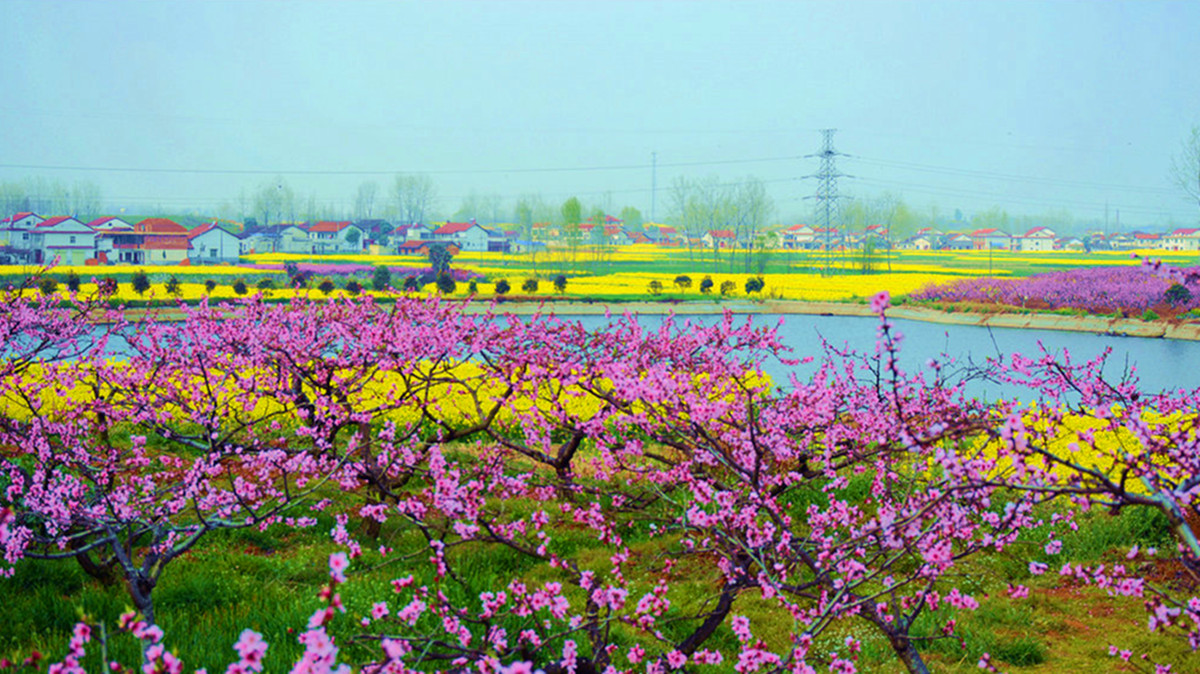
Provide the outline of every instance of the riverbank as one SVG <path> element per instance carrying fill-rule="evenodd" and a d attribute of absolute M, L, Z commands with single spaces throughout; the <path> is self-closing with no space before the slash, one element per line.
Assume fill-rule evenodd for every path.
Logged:
<path fill-rule="evenodd" d="M 1159 338 L 1200 341 L 1200 323 L 1155 321 L 1097 316 L 1071 316 L 1043 313 L 1016 314 L 1000 313 L 949 312 L 923 307 L 901 305 L 888 309 L 890 318 L 912 320 L 939 324 L 1018 329 L 1044 329 L 1128 337 Z M 507 301 L 495 307 L 495 312 L 522 315 L 537 313 L 552 313 L 562 315 L 599 315 L 608 312 L 619 314 L 627 312 L 638 314 L 719 314 L 727 309 L 736 314 L 789 314 L 869 317 L 874 315 L 867 304 L 835 302 L 810 302 L 766 299 L 761 301 L 692 302 L 591 302 L 566 300 L 541 303 Z M 490 305 L 476 304 L 467 306 L 467 311 L 483 313 Z"/>
<path fill-rule="evenodd" d="M 765 299 L 760 301 L 656 301 L 618 302 L 575 300 L 530 301 L 519 299 L 510 299 L 494 305 L 489 302 L 462 302 L 466 313 L 483 313 L 491 310 L 498 314 L 530 315 L 538 313 L 564 315 L 593 315 L 633 313 L 638 314 L 719 314 L 727 310 L 739 315 L 758 314 L 784 314 L 870 317 L 873 313 L 867 304 L 835 302 L 813 302 Z M 961 325 L 996 328 L 1055 330 L 1127 337 L 1158 338 L 1200 341 L 1200 322 L 1144 321 L 1136 319 L 1095 316 L 1071 316 L 1043 313 L 1000 313 L 949 312 L 923 307 L 899 305 L 888 310 L 888 315 L 893 318 L 949 325 Z M 149 309 L 128 309 L 127 316 L 135 321 L 148 313 L 154 313 L 159 320 L 182 320 L 182 314 L 176 307 L 160 307 Z"/>

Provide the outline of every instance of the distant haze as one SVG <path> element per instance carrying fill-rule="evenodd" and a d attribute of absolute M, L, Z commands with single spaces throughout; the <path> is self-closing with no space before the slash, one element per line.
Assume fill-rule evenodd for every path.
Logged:
<path fill-rule="evenodd" d="M 497 196 L 506 208 L 528 193 L 558 204 L 571 195 L 615 213 L 629 205 L 651 217 L 651 153 L 657 153 L 657 219 L 668 216 L 666 189 L 676 177 L 760 178 L 775 201 L 777 222 L 807 218 L 817 161 L 821 128 L 837 128 L 836 147 L 842 151 L 840 192 L 863 199 L 894 192 L 920 212 L 971 214 L 997 205 L 1011 213 L 1070 212 L 1076 220 L 1100 221 L 1119 210 L 1123 226 L 1195 225 L 1200 213 L 1169 180 L 1169 162 L 1200 117 L 1200 2 L 780 2 L 754 3 L 638 2 L 306 2 L 5 2 L 0 3 L 0 183 L 36 178 L 98 184 L 106 209 L 216 213 L 279 177 L 301 199 L 318 202 L 326 211 L 350 214 L 359 184 L 374 179 L 384 203 L 395 173 L 428 173 L 438 189 L 437 214 L 450 215 L 469 194 Z"/>

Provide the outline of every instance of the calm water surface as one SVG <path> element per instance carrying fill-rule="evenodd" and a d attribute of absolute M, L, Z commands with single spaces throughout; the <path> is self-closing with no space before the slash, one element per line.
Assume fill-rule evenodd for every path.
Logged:
<path fill-rule="evenodd" d="M 893 327 L 903 335 L 900 356 L 901 367 L 910 372 L 923 368 L 931 357 L 945 363 L 948 357 L 956 360 L 960 365 L 1018 353 L 1033 357 L 1041 353 L 1039 344 L 1052 354 L 1061 355 L 1068 351 L 1073 362 L 1078 363 L 1100 356 L 1107 348 L 1112 350 L 1103 370 L 1106 380 L 1117 381 L 1128 369 L 1139 378 L 1142 390 L 1149 392 L 1200 388 L 1200 342 L 1179 340 L 1108 336 L 1076 332 L 948 325 L 896 319 Z M 754 316 L 755 324 L 775 326 L 781 318 L 780 339 L 793 350 L 793 356 L 821 356 L 823 339 L 836 347 L 870 353 L 874 351 L 878 322 L 875 317 L 859 317 L 761 314 Z M 768 365 L 767 370 L 777 382 L 785 382 L 790 371 L 804 378 L 816 370 L 815 363 L 791 368 L 776 362 Z M 985 398 L 1008 397 L 1014 392 L 994 383 L 972 382 L 967 389 L 973 395 Z M 601 327 L 608 322 L 604 316 L 563 316 L 589 327 Z M 696 323 L 710 324 L 722 319 L 717 315 L 676 315 L 676 321 L 690 320 Z M 639 322 L 650 329 L 661 325 L 663 317 L 656 315 L 639 316 Z"/>

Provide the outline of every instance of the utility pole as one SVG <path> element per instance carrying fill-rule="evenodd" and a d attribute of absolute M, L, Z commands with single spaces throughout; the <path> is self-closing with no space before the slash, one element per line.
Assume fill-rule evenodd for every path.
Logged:
<path fill-rule="evenodd" d="M 817 212 L 822 218 L 825 231 L 826 247 L 826 259 L 825 276 L 831 273 L 832 242 L 832 228 L 836 225 L 840 226 L 840 213 L 837 181 L 838 177 L 848 177 L 836 170 L 836 157 L 842 155 L 833 148 L 833 136 L 837 129 L 823 129 L 821 132 L 823 140 L 821 152 L 806 157 L 820 157 L 820 167 L 817 173 L 806 177 L 818 179 L 816 193 L 807 199 L 815 199 L 817 203 Z"/>
<path fill-rule="evenodd" d="M 652 193 L 651 216 L 650 221 L 657 223 L 656 212 L 656 165 L 657 153 L 652 151 Z"/>

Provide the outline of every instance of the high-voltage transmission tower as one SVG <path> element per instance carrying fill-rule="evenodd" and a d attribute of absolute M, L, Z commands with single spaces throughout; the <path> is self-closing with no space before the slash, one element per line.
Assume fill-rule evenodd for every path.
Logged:
<path fill-rule="evenodd" d="M 833 136 L 837 129 L 823 129 L 821 132 L 823 140 L 821 152 L 814 154 L 806 155 L 806 157 L 820 157 L 820 168 L 817 173 L 805 178 L 817 178 L 817 188 L 815 194 L 805 198 L 817 200 L 816 214 L 823 222 L 825 238 L 826 264 L 825 275 L 829 275 L 832 255 L 832 232 L 835 225 L 839 231 L 841 222 L 837 178 L 842 177 L 850 177 L 838 172 L 836 165 L 836 157 L 845 155 L 836 151 L 833 144 Z"/>

